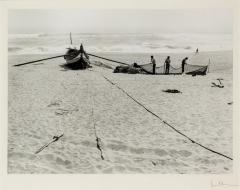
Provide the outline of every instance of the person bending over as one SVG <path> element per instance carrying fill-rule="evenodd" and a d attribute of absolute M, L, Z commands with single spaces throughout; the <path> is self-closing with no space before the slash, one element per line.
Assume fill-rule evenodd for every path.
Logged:
<path fill-rule="evenodd" d="M 183 74 L 185 70 L 185 65 L 188 63 L 186 63 L 188 59 L 188 57 L 185 57 L 182 61 L 182 74 Z"/>

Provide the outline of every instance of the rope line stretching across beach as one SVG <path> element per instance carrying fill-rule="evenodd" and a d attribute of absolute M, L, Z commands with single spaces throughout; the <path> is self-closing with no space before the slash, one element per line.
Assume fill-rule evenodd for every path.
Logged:
<path fill-rule="evenodd" d="M 87 55 L 91 56 L 105 60 L 117 63 L 125 65 L 131 65 L 123 62 L 122 62 L 110 59 L 99 56 L 93 54 L 89 54 L 89 52 Z"/>
<path fill-rule="evenodd" d="M 94 117 L 94 111 L 92 106 L 92 113 L 93 123 L 94 133 L 96 140 L 97 148 L 100 152 L 101 159 L 104 160 L 103 151 L 101 147 L 101 138 L 99 138 L 97 133 L 95 120 Z"/>
<path fill-rule="evenodd" d="M 90 93 L 91 101 L 92 105 L 91 106 L 92 110 L 91 108 L 91 115 L 93 123 L 94 134 L 96 139 L 96 144 L 97 148 L 100 152 L 101 159 L 104 160 L 103 152 L 101 144 L 101 137 L 100 139 L 97 133 L 97 131 L 96 124 L 94 114 L 94 98 L 93 93 Z M 93 84 L 92 87 L 93 89 Z M 89 93 L 89 90 L 88 91 Z"/>
<path fill-rule="evenodd" d="M 172 129 L 179 134 L 183 136 L 193 143 L 194 143 L 199 146 L 211 152 L 224 157 L 228 159 L 232 160 L 234 159 L 222 153 L 216 151 L 205 146 L 198 142 L 197 142 L 180 131 L 170 124 L 164 120 L 159 116 L 150 110 L 145 106 L 133 97 L 127 92 L 115 83 L 108 78 L 106 76 L 102 75 L 103 78 L 112 85 L 113 85 L 123 92 L 125 94 L 140 106 L 142 107 L 148 112 L 157 118 L 166 125 Z"/>

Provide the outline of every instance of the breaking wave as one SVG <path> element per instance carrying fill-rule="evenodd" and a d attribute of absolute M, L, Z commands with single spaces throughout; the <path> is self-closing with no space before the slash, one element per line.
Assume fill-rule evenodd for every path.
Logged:
<path fill-rule="evenodd" d="M 124 45 L 115 45 L 111 46 L 86 46 L 85 49 L 87 52 L 102 53 L 154 53 L 169 52 L 169 50 L 184 51 L 191 49 L 191 47 L 176 47 L 170 46 L 170 45 L 165 47 L 157 46 L 140 46 L 134 45 L 130 46 Z M 67 48 L 70 46 L 68 45 L 64 46 L 53 46 L 27 47 L 9 47 L 8 50 L 9 54 L 50 54 L 61 53 L 65 53 Z M 78 45 L 74 47 L 78 48 Z"/>
<path fill-rule="evenodd" d="M 9 39 L 25 39 L 34 38 L 45 37 L 49 35 L 44 33 L 40 33 L 38 34 L 9 34 Z"/>
<path fill-rule="evenodd" d="M 8 52 L 13 53 L 17 52 L 22 50 L 22 48 L 18 47 L 8 47 Z"/>
<path fill-rule="evenodd" d="M 184 50 L 192 49 L 191 46 L 177 46 L 169 45 L 165 45 L 166 48 L 171 49 L 186 49 Z"/>
<path fill-rule="evenodd" d="M 211 51 L 232 50 L 232 35 L 199 35 L 169 34 L 100 34 L 87 33 L 83 34 L 72 34 L 73 42 L 78 49 L 82 42 L 87 52 L 98 53 L 172 53 L 193 52 L 197 48 L 201 51 Z M 9 54 L 44 54 L 65 53 L 70 43 L 69 34 L 49 34 L 41 33 L 39 34 L 9 34 L 8 42 L 9 47 L 8 50 Z"/>

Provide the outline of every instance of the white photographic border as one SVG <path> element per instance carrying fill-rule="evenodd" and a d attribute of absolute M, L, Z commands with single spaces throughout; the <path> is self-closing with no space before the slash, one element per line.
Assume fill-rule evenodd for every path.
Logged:
<path fill-rule="evenodd" d="M 116 190 L 135 190 L 184 189 L 204 190 L 213 189 L 240 189 L 239 168 L 240 159 L 239 142 L 239 130 L 239 104 L 240 94 L 239 90 L 240 82 L 240 70 L 239 66 L 240 62 L 240 0 L 117 0 L 66 0 L 60 1 L 54 0 L 50 1 L 44 0 L 38 1 L 34 0 L 30 1 L 18 0 L 0 0 L 0 81 L 1 85 L 0 94 L 0 168 L 1 175 L 0 182 L 0 189 L 5 190 L 10 190 L 14 189 L 21 190 L 45 190 L 49 189 L 54 190 Z M 233 139 L 233 150 L 234 166 L 232 174 L 217 175 L 211 174 L 200 174 L 196 175 L 186 174 L 111 174 L 21 174 L 7 174 L 7 165 L 8 111 L 8 49 L 8 11 L 13 9 L 192 9 L 230 9 L 234 12 L 233 39 L 233 103 Z"/>

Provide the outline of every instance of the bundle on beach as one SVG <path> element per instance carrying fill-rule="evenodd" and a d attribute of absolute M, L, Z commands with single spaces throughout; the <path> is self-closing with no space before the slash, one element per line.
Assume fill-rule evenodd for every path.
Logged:
<path fill-rule="evenodd" d="M 141 73 L 141 69 L 139 68 L 134 67 L 133 65 L 128 65 L 130 66 L 118 66 L 115 68 L 113 72 L 116 73 L 123 73 L 134 74 Z"/>
<path fill-rule="evenodd" d="M 168 89 L 166 90 L 162 90 L 163 92 L 172 93 L 182 93 L 182 92 L 176 89 Z"/>

